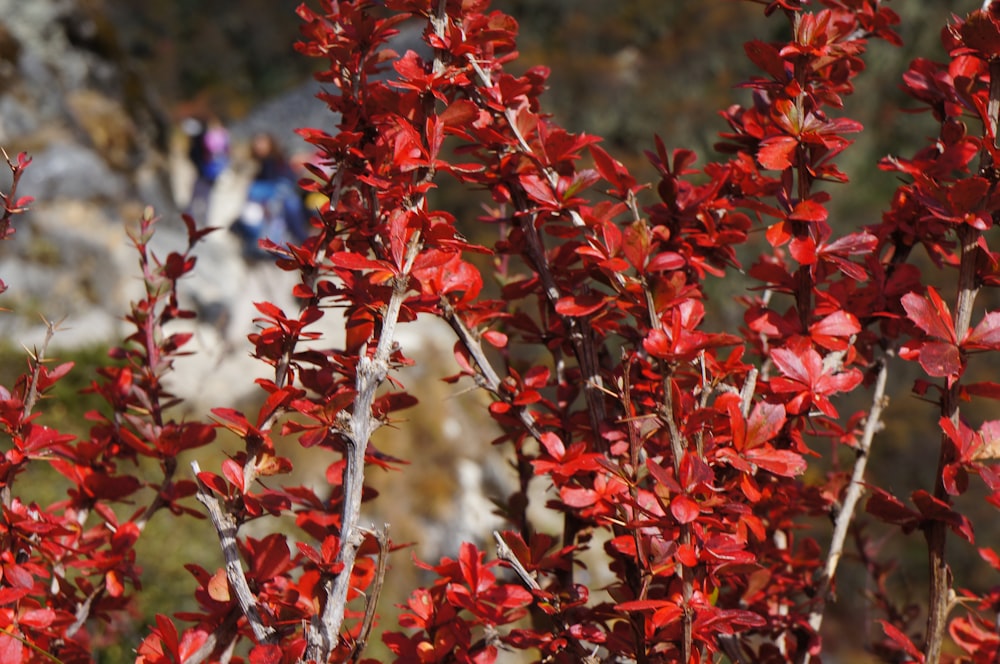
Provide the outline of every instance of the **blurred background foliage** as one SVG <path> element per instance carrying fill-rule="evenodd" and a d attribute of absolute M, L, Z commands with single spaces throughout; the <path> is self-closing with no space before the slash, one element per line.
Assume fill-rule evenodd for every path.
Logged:
<path fill-rule="evenodd" d="M 630 166 L 641 179 L 652 180 L 654 175 L 643 155 L 657 133 L 669 147 L 693 147 L 705 163 L 718 132 L 727 128 L 715 111 L 750 98 L 737 84 L 753 72 L 743 53 L 743 43 L 751 38 L 783 39 L 786 21 L 764 19 L 759 5 L 736 1 L 669 0 L 498 0 L 494 6 L 515 16 L 521 24 L 520 58 L 512 67 L 518 71 L 541 63 L 551 68 L 550 89 L 544 100 L 547 110 L 567 129 L 604 136 L 606 149 Z M 298 38 L 297 0 L 79 0 L 95 27 L 76 36 L 114 54 L 138 72 L 167 117 L 176 121 L 188 114 L 211 111 L 226 121 L 237 121 L 269 98 L 305 84 L 319 64 L 296 55 L 293 45 Z M 842 231 L 875 221 L 887 205 L 896 181 L 876 168 L 878 159 L 890 153 L 907 154 L 922 146 L 934 130 L 928 117 L 900 111 L 914 106 L 897 89 L 899 77 L 914 57 L 944 58 L 938 35 L 950 13 L 965 13 L 979 6 L 974 0 L 903 0 L 891 4 L 904 19 L 898 30 L 906 44 L 901 48 L 873 42 L 866 58 L 869 71 L 859 79 L 857 94 L 847 99 L 844 115 L 861 121 L 867 128 L 840 161 L 851 179 L 849 196 L 834 196 L 831 220 Z M 936 415 L 908 393 L 911 377 L 901 376 L 887 418 L 887 430 L 876 442 L 872 467 L 873 481 L 903 497 L 916 487 L 929 487 L 937 452 Z M 164 606 L 188 608 L 176 602 L 188 592 L 188 580 L 177 586 L 180 565 L 192 558 L 190 543 L 205 549 L 194 557 L 208 567 L 216 553 L 210 529 L 192 530 L 179 539 L 165 519 L 155 519 L 150 529 L 160 526 L 161 535 L 149 538 L 154 563 L 148 571 L 144 614 Z M 829 623 L 831 631 L 843 630 L 849 643 L 871 624 L 862 599 L 871 586 L 858 564 L 845 566 L 836 610 L 842 620 Z M 901 584 L 924 575 L 925 549 L 918 535 L 887 541 L 877 555 L 903 567 Z M 733 327 L 742 323 L 742 309 L 731 298 L 744 292 L 747 284 L 731 278 L 712 285 L 720 316 L 716 323 Z M 958 551 L 958 585 L 975 584 L 991 578 L 970 546 Z M 81 422 L 81 414 L 94 406 L 88 400 L 59 393 L 49 406 L 57 404 L 52 416 L 66 422 Z M 996 537 L 991 514 L 974 514 L 980 537 Z M 83 350 L 71 359 L 91 368 L 105 361 L 92 350 Z M 0 366 L 24 367 L 18 350 L 5 349 L 0 357 Z M 449 200 L 458 194 L 446 192 L 449 203 L 475 217 L 478 200 Z M 128 660 L 129 649 L 120 647 L 117 653 L 108 652 L 104 661 Z M 974 371 L 995 375 L 997 367 L 973 365 Z M 741 256 L 748 265 L 758 250 L 751 246 Z M 851 453 L 843 449 L 838 459 L 848 468 Z M 863 401 L 843 408 L 867 408 Z M 922 602 L 919 589 L 912 602 Z M 426 476 L 414 481 L 427 486 Z M 66 383 L 60 389 L 80 387 Z"/>

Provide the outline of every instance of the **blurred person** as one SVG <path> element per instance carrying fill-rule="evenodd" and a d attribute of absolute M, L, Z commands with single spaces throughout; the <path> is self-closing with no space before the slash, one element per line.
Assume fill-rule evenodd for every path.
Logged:
<path fill-rule="evenodd" d="M 243 241 L 245 258 L 258 259 L 270 257 L 270 253 L 260 247 L 260 241 L 265 238 L 277 245 L 293 242 L 302 242 L 308 235 L 306 214 L 296 183 L 297 179 L 289 161 L 274 137 L 266 132 L 254 135 L 251 144 L 251 156 L 256 165 L 255 173 L 247 193 L 247 198 L 240 215 L 231 228 Z"/>
<path fill-rule="evenodd" d="M 188 156 L 196 171 L 196 177 L 190 200 L 186 207 L 186 212 L 199 219 L 206 218 L 209 198 L 219 176 L 230 164 L 230 147 L 228 131 L 217 118 L 203 119 L 189 118 L 183 122 L 183 129 L 188 138 Z"/>

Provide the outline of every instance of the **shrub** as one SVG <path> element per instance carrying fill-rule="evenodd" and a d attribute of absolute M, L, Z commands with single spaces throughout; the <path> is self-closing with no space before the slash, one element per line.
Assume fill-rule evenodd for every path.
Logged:
<path fill-rule="evenodd" d="M 591 136 L 567 133 L 541 111 L 546 69 L 511 74 L 517 23 L 482 0 L 321 1 L 318 11 L 302 7 L 304 53 L 325 60 L 323 100 L 340 119 L 337 134 L 302 129 L 323 157 L 305 186 L 328 197 L 302 245 L 266 245 L 281 269 L 298 273 L 298 312 L 259 303 L 259 330 L 250 336 L 256 358 L 272 367 L 257 413 L 215 408 L 214 423 L 173 420 L 163 378 L 187 339 L 162 327 L 191 314 L 177 301 L 175 284 L 195 266 L 190 251 L 207 232 L 188 219 L 189 249 L 160 259 L 147 250 L 155 219 L 147 214 L 135 239 L 147 292 L 127 316 L 134 329 L 90 388 L 108 403 L 85 437 L 66 436 L 36 421 L 37 398 L 70 369 L 33 356 L 28 372 L 0 395 L 0 422 L 11 439 L 0 472 L 4 545 L 0 558 L 0 653 L 2 661 L 87 661 L 99 639 L 114 639 L 138 582 L 133 548 L 149 519 L 209 515 L 227 564 L 215 572 L 191 565 L 200 610 L 156 618 L 136 657 L 146 664 L 244 660 L 256 664 L 363 660 L 393 544 L 388 529 L 366 529 L 359 520 L 367 467 L 388 462 L 369 442 L 374 431 L 416 400 L 392 375 L 410 361 L 394 341 L 396 329 L 422 315 L 443 318 L 455 333 L 456 375 L 487 391 L 520 487 L 500 506 L 508 528 L 495 534 L 496 556 L 466 542 L 454 557 L 423 566 L 437 579 L 412 594 L 397 625 L 381 637 L 399 662 L 493 662 L 504 649 L 544 662 L 820 661 L 824 615 L 835 598 L 838 566 L 850 541 L 871 577 L 868 599 L 880 629 L 864 646 L 886 661 L 994 662 L 1000 643 L 994 621 L 1000 596 L 989 583 L 957 587 L 948 551 L 976 545 L 971 515 L 981 502 L 998 505 L 1000 420 L 972 421 L 962 403 L 1000 397 L 1000 383 L 970 378 L 969 363 L 1000 350 L 1000 310 L 983 310 L 978 295 L 1000 283 L 992 226 L 1000 207 L 997 132 L 1000 109 L 1000 7 L 990 2 L 942 31 L 948 62 L 917 59 L 903 76 L 903 89 L 935 118 L 940 133 L 913 156 L 889 156 L 879 164 L 901 178 L 879 222 L 850 229 L 829 220 L 829 203 L 851 189 L 836 160 L 862 126 L 842 113 L 871 38 L 897 43 L 895 14 L 875 0 L 822 0 L 812 12 L 799 0 L 758 2 L 791 26 L 787 43 L 748 42 L 745 52 L 761 73 L 746 83 L 753 101 L 727 108 L 716 161 L 695 169 L 696 154 L 655 139 L 649 158 L 660 176 L 651 192 Z M 904 497 L 866 481 L 866 465 L 888 404 L 888 377 L 909 362 L 920 374 L 912 388 L 936 413 L 933 483 Z M 894 596 L 873 542 L 911 532 L 923 538 L 929 562 L 924 624 Z M 433 204 L 433 190 L 443 181 L 490 193 L 494 205 L 477 222 L 496 231 L 490 246 L 475 246 L 459 229 L 470 225 Z M 326 491 L 280 485 L 292 464 L 273 443 L 278 433 L 329 453 Z M 749 281 L 741 329 L 709 330 L 706 283 L 729 276 Z M 66 498 L 50 506 L 21 502 L 16 478 L 30 464 L 49 464 L 72 483 Z M 218 468 L 182 473 L 176 455 L 211 444 L 219 427 L 243 442 Z M 403 20 L 423 21 L 427 54 L 391 52 L 386 44 Z M 561 532 L 544 532 L 532 518 L 528 488 L 532 482 L 552 487 L 545 508 L 561 518 Z M 333 306 L 346 318 L 343 348 L 322 344 L 316 326 Z M 14 194 L 27 157 L 8 161 L 14 177 L 0 229 L 26 204 Z M 598 559 L 612 582 L 591 588 L 579 568 Z M 138 478 L 130 464 L 140 457 L 155 460 L 159 476 Z M 295 520 L 296 538 L 269 527 L 285 515 Z M 756 229 L 759 257 L 740 267 Z M 983 546 L 978 555 L 1000 570 L 1000 554 Z M 867 492 L 865 528 L 855 519 Z M 252 521 L 261 538 L 240 531 Z M 867 408 L 848 411 L 864 395 Z"/>

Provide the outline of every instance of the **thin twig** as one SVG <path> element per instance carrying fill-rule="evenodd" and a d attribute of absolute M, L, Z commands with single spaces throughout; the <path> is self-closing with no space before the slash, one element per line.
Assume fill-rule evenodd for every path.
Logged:
<path fill-rule="evenodd" d="M 839 512 L 835 521 L 835 525 L 825 565 L 820 577 L 820 586 L 817 591 L 817 600 L 809 616 L 809 624 L 814 631 L 819 632 L 824 616 L 827 599 L 833 582 L 856 506 L 865 491 L 863 481 L 872 443 L 876 433 L 882 428 L 882 413 L 887 404 L 886 389 L 888 370 L 888 362 L 884 359 L 879 362 L 877 377 L 872 398 L 872 404 L 868 414 L 863 433 L 856 450 L 857 457 L 854 464 L 852 475 Z"/>
<path fill-rule="evenodd" d="M 508 563 L 519 578 L 522 584 L 532 591 L 540 591 L 541 588 L 536 579 L 528 572 L 498 531 L 493 532 L 494 539 L 497 545 L 497 558 Z M 554 607 L 558 610 L 558 601 L 556 598 Z"/>
<path fill-rule="evenodd" d="M 226 572 L 230 587 L 234 590 L 239 605 L 251 628 L 258 643 L 274 643 L 276 632 L 272 627 L 264 625 L 255 597 L 249 587 L 241 561 L 236 541 L 237 527 L 234 517 L 223 509 L 202 482 L 198 480 L 199 489 L 196 497 L 208 510 L 210 519 L 216 529 L 226 564 Z M 201 471 L 197 461 L 192 461 L 191 465 L 196 478 Z"/>
<path fill-rule="evenodd" d="M 525 587 L 533 593 L 543 591 L 537 581 L 526 569 L 503 538 L 499 532 L 494 530 L 493 534 L 497 547 L 497 557 L 508 564 Z M 561 633 L 568 641 L 576 651 L 576 655 L 583 664 L 598 664 L 599 660 L 596 654 L 587 652 L 582 643 L 570 635 L 565 622 L 561 616 L 561 608 L 557 597 L 553 597 L 552 602 L 553 613 L 552 618 L 556 623 Z"/>
<path fill-rule="evenodd" d="M 756 390 L 757 379 L 759 374 L 757 368 L 751 367 L 747 374 L 743 387 L 740 391 L 741 409 L 741 413 L 745 420 L 749 417 L 752 404 L 752 400 Z"/>
<path fill-rule="evenodd" d="M 374 536 L 378 544 L 378 550 L 376 570 L 374 579 L 370 588 L 366 602 L 365 613 L 360 630 L 351 654 L 350 662 L 358 662 L 362 655 L 367 644 L 374 621 L 378 602 L 384 584 L 387 566 L 389 550 L 389 523 L 384 523 L 381 531 L 367 531 L 370 535 Z"/>
<path fill-rule="evenodd" d="M 440 305 L 445 319 L 455 332 L 462 344 L 469 353 L 479 372 L 477 378 L 482 387 L 492 394 L 495 398 L 506 401 L 511 401 L 500 389 L 501 380 L 487 357 L 479 339 L 475 337 L 458 315 L 446 297 L 442 297 Z M 524 427 L 536 440 L 540 441 L 542 433 L 538 428 L 536 421 L 531 412 L 522 407 L 516 407 L 519 419 Z"/>
<path fill-rule="evenodd" d="M 41 369 L 46 359 L 46 353 L 49 345 L 58 327 L 59 323 L 53 323 L 43 318 L 46 328 L 46 333 L 44 339 L 40 348 L 31 353 L 33 363 L 30 380 L 27 392 L 25 396 L 23 410 L 25 421 L 28 418 L 37 402 L 39 396 L 38 391 L 38 381 L 41 373 Z"/>
<path fill-rule="evenodd" d="M 63 660 L 62 660 L 41 648 L 23 636 L 19 635 L 9 628 L 4 627 L 0 627 L 0 633 L 4 634 L 9 637 L 21 643 L 50 661 L 54 662 L 57 664 L 63 664 Z"/>
<path fill-rule="evenodd" d="M 105 590 L 105 585 L 101 584 L 96 586 L 83 602 L 78 605 L 75 616 L 74 622 L 66 629 L 65 634 L 66 638 L 72 638 L 83 626 L 90 615 L 91 608 L 94 601 Z"/>

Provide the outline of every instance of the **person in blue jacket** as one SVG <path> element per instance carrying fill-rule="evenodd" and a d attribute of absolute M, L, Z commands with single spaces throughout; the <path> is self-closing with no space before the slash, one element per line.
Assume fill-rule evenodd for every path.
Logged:
<path fill-rule="evenodd" d="M 256 172 L 248 190 L 247 199 L 240 217 L 234 225 L 234 231 L 244 239 L 244 255 L 249 259 L 270 258 L 271 254 L 260 246 L 260 240 L 267 239 L 279 246 L 289 242 L 302 242 L 308 235 L 307 220 L 294 171 L 274 137 L 265 133 L 259 133 L 253 137 L 251 144 L 251 154 L 256 164 Z"/>

